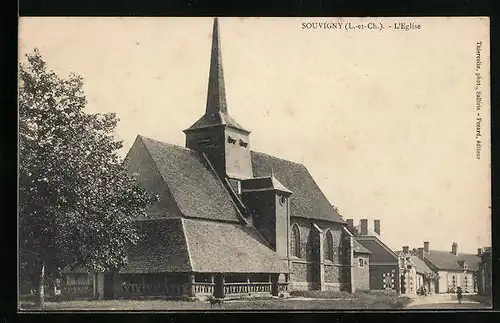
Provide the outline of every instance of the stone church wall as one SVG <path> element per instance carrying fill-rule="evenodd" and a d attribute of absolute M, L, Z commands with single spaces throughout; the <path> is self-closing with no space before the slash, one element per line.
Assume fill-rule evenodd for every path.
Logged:
<path fill-rule="evenodd" d="M 342 242 L 342 227 L 338 224 L 308 219 L 297 218 L 293 217 L 290 224 L 297 224 L 300 235 L 300 259 L 292 257 L 291 280 L 291 288 L 296 290 L 299 289 L 319 289 L 321 284 L 320 279 L 320 266 L 323 266 L 324 272 L 323 290 L 344 290 L 349 282 L 349 267 L 346 247 Z M 314 223 L 323 231 L 323 244 L 326 244 L 326 233 L 328 229 L 331 233 L 333 238 L 333 249 L 332 260 L 325 259 L 324 255 L 319 256 L 318 237 L 315 236 L 317 231 L 311 228 Z M 343 271 L 344 267 L 348 268 Z M 322 264 L 320 262 L 321 258 Z"/>

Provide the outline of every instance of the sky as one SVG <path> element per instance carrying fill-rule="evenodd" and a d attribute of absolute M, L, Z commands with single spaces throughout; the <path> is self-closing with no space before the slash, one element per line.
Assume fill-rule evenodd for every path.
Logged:
<path fill-rule="evenodd" d="M 396 251 L 403 245 L 418 247 L 429 240 L 431 249 L 450 250 L 454 241 L 458 243 L 459 252 L 476 252 L 477 248 L 491 245 L 489 95 L 489 20 L 484 18 L 248 18 L 219 17 L 222 53 L 229 113 L 240 124 L 251 131 L 250 140 L 251 149 L 304 164 L 332 204 L 338 207 L 344 218 L 380 220 L 383 241 Z M 65 78 L 72 71 L 84 77 L 89 113 L 116 112 L 120 119 L 115 136 L 125 144 L 120 154 L 124 157 L 138 134 L 184 147 L 183 132 L 205 112 L 213 18 L 22 17 L 19 24 L 20 61 L 37 47 L 50 68 Z M 476 160 L 476 44 L 482 40 L 481 67 L 483 99 L 481 136 L 483 147 L 480 158 Z M 356 25 L 369 22 L 384 26 L 385 30 L 302 29 L 309 22 L 338 23 Z M 402 30 L 395 27 L 398 21 L 420 25 L 420 29 Z"/>

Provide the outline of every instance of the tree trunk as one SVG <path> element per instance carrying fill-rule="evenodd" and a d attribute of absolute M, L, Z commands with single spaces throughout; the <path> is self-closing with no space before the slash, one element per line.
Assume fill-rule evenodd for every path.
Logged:
<path fill-rule="evenodd" d="M 43 308 L 45 299 L 44 290 L 45 269 L 45 264 L 43 261 L 42 264 L 40 268 L 40 274 L 38 278 L 37 295 L 37 302 L 36 302 L 38 307 Z"/>

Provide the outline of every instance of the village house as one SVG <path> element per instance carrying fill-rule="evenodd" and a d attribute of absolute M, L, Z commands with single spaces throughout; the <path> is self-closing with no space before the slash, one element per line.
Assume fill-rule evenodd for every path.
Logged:
<path fill-rule="evenodd" d="M 71 285 L 86 285 L 87 294 L 99 298 L 121 298 L 143 296 L 175 297 L 180 296 L 198 297 L 210 295 L 225 297 L 253 294 L 276 295 L 294 290 L 343 290 L 353 292 L 356 288 L 368 289 L 370 285 L 371 265 L 369 258 L 373 253 L 379 254 L 378 249 L 371 250 L 346 229 L 346 223 L 329 202 L 304 165 L 252 150 L 250 142 L 250 133 L 230 116 L 226 100 L 218 22 L 215 18 L 213 26 L 212 45 L 206 108 L 204 115 L 184 131 L 186 138 L 185 148 L 138 135 L 124 162 L 129 173 L 146 189 L 160 196 L 160 201 L 147 210 L 148 216 L 134 222 L 144 238 L 128 252 L 129 265 L 114 272 L 75 278 L 76 273 L 67 273 L 64 280 L 65 290 L 75 290 Z M 392 268 L 389 264 L 385 271 L 390 274 Z M 367 239 L 367 246 L 374 244 Z"/>
<path fill-rule="evenodd" d="M 355 290 L 370 290 L 370 258 L 371 252 L 367 249 L 358 241 L 354 237 L 353 244 L 353 260 L 351 264 L 354 267 L 353 272 L 353 283 L 355 287 Z"/>
<path fill-rule="evenodd" d="M 477 284 L 478 286 L 478 294 L 491 297 L 492 293 L 492 258 L 491 247 L 484 247 L 481 251 L 481 261 L 479 265 Z M 480 251 L 478 248 L 478 253 Z"/>
<path fill-rule="evenodd" d="M 427 266 L 431 269 L 434 274 L 432 281 L 428 281 L 429 290 L 434 293 L 452 293 L 456 291 L 456 287 L 460 286 L 464 293 L 476 293 L 478 290 L 478 273 L 481 260 L 481 249 L 479 249 L 477 254 L 458 253 L 458 245 L 455 241 L 451 247 L 450 251 L 433 250 L 429 248 L 430 243 L 426 240 L 423 247 L 418 248 L 413 251 L 413 255 L 424 261 Z"/>
<path fill-rule="evenodd" d="M 399 283 L 400 279 L 399 274 L 399 260 L 398 255 L 387 246 L 381 239 L 381 224 L 379 219 L 375 219 L 373 223 L 373 228 L 368 228 L 368 219 L 361 219 L 359 226 L 354 226 L 353 219 L 347 219 L 348 229 L 353 235 L 358 243 L 370 252 L 368 264 L 369 270 L 369 289 L 374 290 L 393 290 L 397 292 L 400 290 Z M 361 263 L 361 259 L 357 260 Z"/>
<path fill-rule="evenodd" d="M 433 272 L 431 268 L 427 265 L 423 259 L 423 248 L 418 248 L 418 256 L 415 256 L 416 252 L 414 250 L 410 251 L 408 246 L 403 246 L 402 251 L 395 251 L 399 255 L 400 271 L 401 294 L 417 295 L 419 290 L 424 287 L 429 293 L 435 290 L 436 282 L 438 276 Z"/>

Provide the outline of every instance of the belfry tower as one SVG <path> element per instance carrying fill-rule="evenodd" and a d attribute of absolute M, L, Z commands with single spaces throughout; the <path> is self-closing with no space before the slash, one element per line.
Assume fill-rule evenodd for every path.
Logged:
<path fill-rule="evenodd" d="M 221 52 L 220 36 L 218 19 L 216 17 L 213 23 L 212 44 L 208 88 L 205 114 L 190 127 L 183 132 L 186 134 L 186 147 L 200 152 L 205 153 L 219 175 L 223 178 L 228 178 L 241 180 L 253 177 L 250 149 L 249 136 L 250 132 L 237 123 L 229 114 L 226 99 L 225 86 Z"/>

